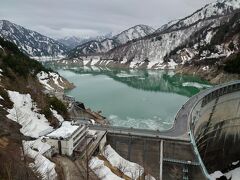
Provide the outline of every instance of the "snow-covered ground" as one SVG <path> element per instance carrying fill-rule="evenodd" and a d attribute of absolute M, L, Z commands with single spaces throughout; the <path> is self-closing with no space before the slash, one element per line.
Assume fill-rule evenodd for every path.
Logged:
<path fill-rule="evenodd" d="M 114 174 L 108 167 L 104 165 L 104 161 L 99 159 L 98 157 L 94 157 L 90 160 L 89 165 L 89 166 L 99 178 L 99 179 L 104 180 L 125 180 L 121 178 Z"/>
<path fill-rule="evenodd" d="M 19 123 L 22 127 L 20 130 L 23 135 L 32 137 L 37 138 L 41 136 L 45 135 L 53 131 L 53 130 L 45 116 L 45 115 L 38 113 L 38 109 L 35 102 L 34 103 L 30 95 L 31 94 L 21 94 L 18 92 L 12 91 L 8 91 L 8 92 L 10 99 L 13 103 L 13 108 L 7 110 L 9 114 L 6 116 L 10 119 Z"/>
<path fill-rule="evenodd" d="M 54 90 L 55 88 L 56 87 L 60 89 L 64 90 L 64 88 L 61 84 L 63 83 L 63 81 L 60 75 L 56 73 L 52 72 L 49 72 L 47 73 L 43 71 L 42 71 L 37 74 L 37 75 L 39 82 L 46 88 L 44 89 L 50 90 Z M 53 84 L 54 86 L 54 87 L 52 86 Z M 53 82 L 50 82 L 51 81 Z"/>
<path fill-rule="evenodd" d="M 34 171 L 40 174 L 42 179 L 45 180 L 53 180 L 57 179 L 57 174 L 55 170 L 55 164 L 45 157 L 42 154 L 49 150 L 52 147 L 46 143 L 41 142 L 41 139 L 38 139 L 34 141 L 23 141 L 24 153 L 26 155 L 34 160 L 34 162 L 29 164 L 29 165 L 33 170 Z"/>

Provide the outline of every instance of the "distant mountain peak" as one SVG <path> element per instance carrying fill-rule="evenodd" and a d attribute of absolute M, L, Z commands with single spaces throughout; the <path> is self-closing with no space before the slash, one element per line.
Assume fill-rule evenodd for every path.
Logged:
<path fill-rule="evenodd" d="M 156 30 L 151 27 L 146 25 L 140 24 L 129 28 L 125 30 L 114 36 L 105 37 L 105 38 L 101 40 L 97 39 L 91 40 L 80 45 L 75 48 L 68 53 L 69 58 L 70 57 L 79 57 L 77 56 L 96 54 L 103 53 L 107 52 L 112 49 L 128 42 L 148 35 L 153 33 Z"/>
<path fill-rule="evenodd" d="M 162 32 L 164 29 L 164 31 L 169 30 L 169 31 L 183 28 L 183 27 L 187 27 L 196 23 L 201 20 L 207 19 L 210 18 L 215 18 L 216 16 L 220 16 L 231 13 L 235 10 L 236 10 L 240 8 L 240 1 L 238 0 L 219 0 L 217 1 L 206 5 L 200 9 L 196 11 L 190 15 L 177 21 L 169 22 L 168 24 L 170 25 L 164 25 L 167 27 L 163 28 L 159 28 L 156 32 Z"/>
<path fill-rule="evenodd" d="M 71 49 L 75 48 L 75 47 L 83 44 L 90 41 L 94 40 L 101 41 L 107 38 L 111 38 L 112 37 L 112 33 L 107 33 L 107 34 L 95 36 L 84 36 L 80 37 L 76 36 L 69 36 L 62 38 L 58 39 L 57 41 L 58 41 L 63 44 L 67 46 Z"/>

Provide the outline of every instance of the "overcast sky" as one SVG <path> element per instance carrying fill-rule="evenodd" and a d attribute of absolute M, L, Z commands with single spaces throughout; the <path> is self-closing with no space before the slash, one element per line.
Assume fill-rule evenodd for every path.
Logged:
<path fill-rule="evenodd" d="M 186 16 L 208 3 L 216 1 L 214 0 L 0 0 L 1 3 L 0 8 L 0 15 L 1 19 L 9 20 L 15 23 L 36 31 L 48 36 L 55 38 L 60 38 L 66 36 L 93 36 L 110 32 L 116 33 L 126 29 L 137 24 L 144 24 L 149 25 L 155 28 L 158 28 L 165 23 L 171 20 L 178 19 Z"/>

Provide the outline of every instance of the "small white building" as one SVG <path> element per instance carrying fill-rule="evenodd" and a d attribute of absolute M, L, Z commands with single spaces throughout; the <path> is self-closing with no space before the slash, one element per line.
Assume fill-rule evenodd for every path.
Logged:
<path fill-rule="evenodd" d="M 62 154 L 70 156 L 72 155 L 74 150 L 77 146 L 85 137 L 87 133 L 88 129 L 89 128 L 85 125 L 72 125 L 71 122 L 67 121 L 64 121 L 61 126 L 61 127 L 57 129 L 51 133 L 46 136 L 48 137 L 45 137 L 46 142 L 50 145 L 54 147 L 57 153 Z"/>

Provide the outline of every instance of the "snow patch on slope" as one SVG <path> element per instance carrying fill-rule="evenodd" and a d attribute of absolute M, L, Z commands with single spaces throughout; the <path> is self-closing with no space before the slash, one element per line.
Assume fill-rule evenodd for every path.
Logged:
<path fill-rule="evenodd" d="M 64 118 L 59 114 L 58 113 L 56 110 L 52 109 L 50 109 L 53 114 L 53 116 L 57 119 L 58 119 L 59 122 L 63 122 L 64 120 Z"/>
<path fill-rule="evenodd" d="M 47 180 L 49 179 L 53 180 L 57 179 L 57 174 L 55 170 L 55 164 L 48 159 L 41 154 L 43 154 L 52 147 L 46 143 L 41 142 L 40 138 L 35 141 L 23 141 L 24 153 L 26 155 L 34 160 L 34 162 L 29 164 L 29 165 L 33 170 L 34 171 L 40 174 L 43 180 Z"/>
<path fill-rule="evenodd" d="M 8 91 L 9 96 L 10 100 L 14 103 L 12 109 L 7 110 L 9 114 L 6 116 L 10 119 L 17 122 L 18 123 L 22 126 L 20 130 L 23 135 L 28 136 L 35 138 L 45 135 L 53 131 L 53 127 L 51 127 L 48 121 L 45 116 L 45 115 L 38 113 L 38 109 L 35 102 L 34 103 L 30 95 L 31 94 L 21 94 L 18 92 L 12 91 Z"/>
<path fill-rule="evenodd" d="M 104 180 L 125 180 L 121 178 L 114 174 L 108 167 L 104 165 L 104 161 L 99 159 L 98 157 L 93 157 L 90 161 L 89 166 L 99 178 L 99 179 Z"/>
<path fill-rule="evenodd" d="M 144 171 L 143 167 L 135 163 L 128 161 L 123 158 L 109 145 L 108 144 L 105 148 L 104 152 L 103 154 L 106 159 L 115 167 L 119 168 L 124 174 L 133 179 L 137 179 L 142 175 Z"/>
<path fill-rule="evenodd" d="M 56 87 L 60 89 L 64 90 L 64 87 L 61 85 L 59 84 L 63 83 L 63 81 L 60 75 L 56 73 L 52 72 L 47 72 L 49 73 L 42 71 L 37 74 L 37 77 L 39 81 L 45 88 L 45 89 L 50 90 L 54 90 Z"/>

